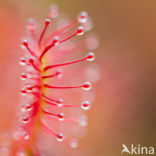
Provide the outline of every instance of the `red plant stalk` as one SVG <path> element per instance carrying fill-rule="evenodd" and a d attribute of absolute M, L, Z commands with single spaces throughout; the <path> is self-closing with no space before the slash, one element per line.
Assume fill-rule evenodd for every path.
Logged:
<path fill-rule="evenodd" d="M 29 35 L 29 39 L 22 42 L 22 46 L 25 50 L 25 56 L 20 59 L 20 64 L 25 67 L 26 72 L 21 74 L 21 79 L 24 80 L 24 86 L 20 91 L 28 103 L 24 104 L 21 108 L 22 112 L 19 117 L 19 125 L 16 131 L 15 129 L 13 136 L 14 138 L 14 143 L 12 151 L 12 155 L 17 155 L 22 152 L 27 155 L 41 155 L 42 152 L 40 150 L 37 146 L 36 141 L 38 135 L 42 129 L 54 136 L 58 142 L 67 141 L 73 139 L 64 136 L 63 132 L 56 132 L 55 127 L 51 128 L 46 122 L 46 118 L 52 120 L 50 121 L 58 120 L 58 122 L 74 122 L 79 123 L 78 119 L 73 118 L 69 118 L 62 112 L 57 112 L 57 108 L 63 108 L 67 107 L 76 108 L 74 107 L 81 108 L 87 111 L 90 107 L 90 101 L 85 101 L 80 104 L 65 104 L 62 99 L 57 99 L 54 97 L 47 95 L 48 90 L 74 90 L 80 88 L 84 90 L 89 90 L 92 86 L 90 82 L 86 82 L 72 86 L 68 85 L 60 86 L 53 84 L 49 84 L 49 79 L 57 78 L 62 76 L 61 70 L 56 70 L 57 68 L 67 66 L 81 62 L 86 61 L 93 61 L 95 57 L 93 52 L 89 52 L 86 56 L 80 59 L 62 63 L 53 64 L 49 64 L 48 59 L 53 56 L 55 60 L 53 49 L 63 46 L 75 37 L 79 35 L 83 35 L 88 27 L 86 27 L 87 23 L 88 16 L 86 12 L 81 12 L 76 20 L 58 30 L 54 31 L 47 37 L 46 33 L 56 17 L 58 13 L 56 8 L 52 8 L 49 13 L 49 19 L 45 20 L 44 28 L 43 29 L 39 36 L 37 36 L 37 29 L 35 23 L 31 20 L 28 25 Z M 77 147 L 77 141 L 78 140 L 74 139 L 71 145 L 73 148 Z M 48 105 L 53 108 L 53 112 L 50 110 L 44 108 Z M 78 27 L 73 32 L 73 27 Z M 82 125 L 87 121 L 84 118 L 85 122 L 80 123 Z M 49 62 L 53 63 L 52 61 Z"/>

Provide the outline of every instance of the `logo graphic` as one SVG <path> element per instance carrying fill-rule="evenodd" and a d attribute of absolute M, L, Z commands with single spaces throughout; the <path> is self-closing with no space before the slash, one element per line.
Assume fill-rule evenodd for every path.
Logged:
<path fill-rule="evenodd" d="M 122 148 L 121 154 L 127 153 L 131 155 L 133 155 L 137 154 L 135 155 L 139 154 L 146 155 L 144 154 L 148 155 L 146 154 L 150 155 L 154 155 L 155 154 L 155 150 L 154 147 L 143 147 L 139 145 L 141 144 L 139 144 L 136 146 L 135 147 L 132 143 L 130 146 L 130 148 L 129 148 L 124 144 L 122 144 L 123 150 Z"/>
<path fill-rule="evenodd" d="M 123 152 L 131 153 L 130 152 L 129 150 L 125 144 L 122 144 L 123 148 L 122 153 L 121 151 L 121 155 Z"/>

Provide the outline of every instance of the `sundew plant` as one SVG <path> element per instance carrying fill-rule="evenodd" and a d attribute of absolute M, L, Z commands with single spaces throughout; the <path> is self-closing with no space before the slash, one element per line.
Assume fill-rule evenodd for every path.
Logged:
<path fill-rule="evenodd" d="M 12 136 L 13 140 L 13 144 L 10 149 L 10 155 L 13 156 L 28 156 L 26 155 L 41 156 L 44 152 L 44 147 L 38 143 L 44 141 L 45 137 L 40 137 L 43 131 L 48 134 L 50 138 L 63 143 L 72 148 L 78 148 L 78 138 L 74 132 L 79 130 L 87 125 L 87 118 L 84 114 L 85 110 L 88 110 L 91 106 L 91 100 L 77 97 L 72 93 L 83 94 L 83 92 L 88 92 L 92 89 L 93 81 L 91 77 L 86 81 L 81 81 L 82 73 L 85 63 L 82 63 L 81 69 L 78 70 L 75 65 L 85 61 L 94 61 L 95 57 L 94 53 L 92 50 L 96 48 L 98 44 L 96 37 L 91 36 L 86 39 L 82 38 L 80 42 L 80 36 L 92 29 L 92 23 L 91 19 L 85 11 L 80 12 L 75 21 L 69 22 L 66 17 L 59 17 L 58 6 L 52 5 L 49 10 L 47 19 L 40 26 L 35 20 L 31 19 L 28 20 L 27 29 L 28 36 L 21 42 L 23 57 L 21 57 L 19 62 L 22 67 L 23 72 L 21 73 L 20 77 L 22 81 L 22 87 L 20 91 L 21 96 L 20 111 L 18 114 L 18 120 L 16 126 L 14 127 Z M 85 56 L 81 58 L 77 53 L 82 51 L 86 52 Z M 73 59 L 75 55 L 79 59 Z M 72 100 L 76 97 L 76 101 Z M 75 125 L 78 125 L 75 130 Z M 77 76 L 74 75 L 76 72 Z"/>

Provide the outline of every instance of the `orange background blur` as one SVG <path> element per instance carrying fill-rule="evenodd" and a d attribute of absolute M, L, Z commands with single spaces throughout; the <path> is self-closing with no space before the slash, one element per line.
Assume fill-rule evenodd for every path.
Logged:
<path fill-rule="evenodd" d="M 100 45 L 96 51 L 96 63 L 100 65 L 101 79 L 96 85 L 96 100 L 88 114 L 89 116 L 89 124 L 87 136 L 81 140 L 80 148 L 85 150 L 84 156 L 121 156 L 122 144 L 129 146 L 131 144 L 146 146 L 156 146 L 156 127 L 155 123 L 156 117 L 156 98 L 155 94 L 156 86 L 156 16 L 156 1 L 137 0 L 133 1 L 127 0 L 52 0 L 0 0 L 0 132 L 10 131 L 12 125 L 10 121 L 13 116 L 16 105 L 18 105 L 18 96 L 19 82 L 18 74 L 20 70 L 18 66 L 18 59 L 21 54 L 19 48 L 21 38 L 25 29 L 26 18 L 34 17 L 39 20 L 44 18 L 47 12 L 48 6 L 54 3 L 58 5 L 61 12 L 69 14 L 72 19 L 82 10 L 86 10 L 92 18 L 94 23 L 94 27 L 93 31 L 96 32 L 99 37 Z M 75 155 L 73 151 L 71 155 Z"/>

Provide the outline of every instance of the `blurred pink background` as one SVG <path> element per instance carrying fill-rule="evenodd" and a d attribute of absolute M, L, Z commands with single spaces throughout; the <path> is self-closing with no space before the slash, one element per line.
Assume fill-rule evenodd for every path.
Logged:
<path fill-rule="evenodd" d="M 131 144 L 146 146 L 156 146 L 156 128 L 155 124 L 156 116 L 156 100 L 155 96 L 156 84 L 156 48 L 155 44 L 156 38 L 156 1 L 143 1 L 101 0 L 92 1 L 88 0 L 61 0 L 63 1 L 55 0 L 52 1 L 48 0 L 24 0 L 20 1 L 16 0 L 0 0 L 0 78 L 0 132 L 9 132 L 12 126 L 11 120 L 14 116 L 14 112 L 18 103 L 18 90 L 20 86 L 18 75 L 20 72 L 20 68 L 18 64 L 19 56 L 21 56 L 19 47 L 21 39 L 25 33 L 25 25 L 27 18 L 32 17 L 42 21 L 46 16 L 48 6 L 54 3 L 59 6 L 61 13 L 67 13 L 73 20 L 81 10 L 86 10 L 92 18 L 94 23 L 94 27 L 93 32 L 96 32 L 100 41 L 100 47 L 95 51 L 96 55 L 96 62 L 100 67 L 101 79 L 96 85 L 96 99 L 91 109 L 88 113 L 89 119 L 88 133 L 86 137 L 80 140 L 80 148 L 84 150 L 84 156 L 121 156 L 122 144 L 126 144 L 128 146 Z M 74 151 L 71 151 L 71 156 L 74 156 Z"/>

